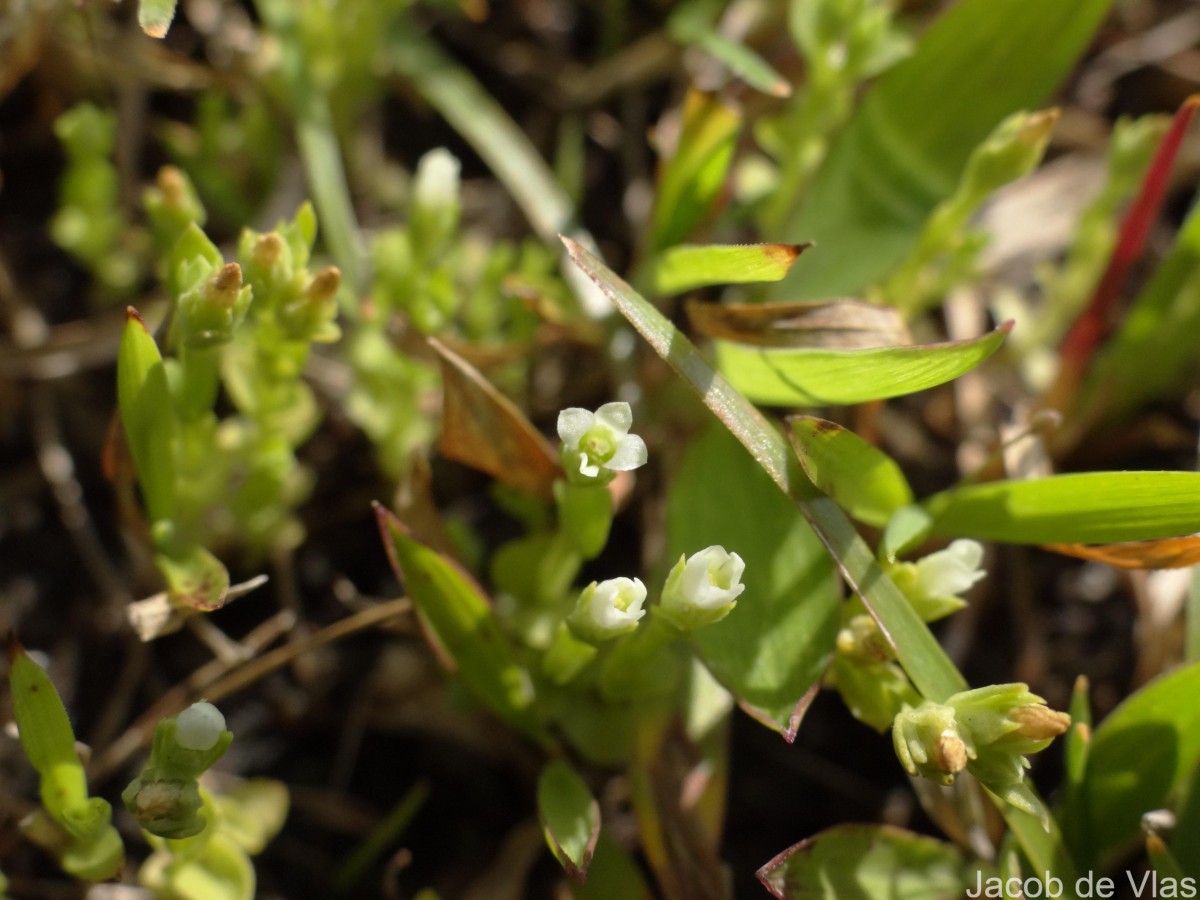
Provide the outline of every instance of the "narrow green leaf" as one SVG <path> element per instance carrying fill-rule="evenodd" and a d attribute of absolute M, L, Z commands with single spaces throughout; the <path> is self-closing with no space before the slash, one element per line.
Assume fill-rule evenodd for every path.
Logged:
<path fill-rule="evenodd" d="M 1109 543 L 1170 537 L 1200 532 L 1200 472 L 1129 471 L 1070 474 L 1025 481 L 1001 481 L 961 486 L 935 495 L 922 503 L 934 520 L 933 532 L 942 535 L 1022 544 Z"/>
<path fill-rule="evenodd" d="M 536 717 L 534 687 L 529 674 L 517 661 L 515 650 L 502 630 L 481 588 L 453 562 L 410 536 L 404 526 L 383 507 L 376 505 L 376 518 L 389 559 L 397 575 L 405 585 L 435 648 L 442 654 L 444 663 L 459 674 L 472 692 L 495 714 L 517 730 L 543 744 L 550 744 L 544 728 Z"/>
<path fill-rule="evenodd" d="M 1083 801 L 1089 817 L 1092 861 L 1100 864 L 1109 853 L 1130 847 L 1138 841 L 1142 813 L 1162 807 L 1200 760 L 1200 704 L 1195 703 L 1200 690 L 1200 664 L 1193 664 L 1149 682 L 1110 713 L 1093 734 L 1083 786 Z"/>
<path fill-rule="evenodd" d="M 13 702 L 13 716 L 18 728 L 20 742 L 32 767 L 45 777 L 57 769 L 78 768 L 82 787 L 82 766 L 75 748 L 75 737 L 64 705 L 55 687 L 47 674 L 15 640 L 10 640 L 8 647 L 10 688 Z M 86 788 L 80 796 L 59 798 L 63 803 L 82 802 L 86 799 Z M 56 814 L 61 810 L 49 809 Z"/>
<path fill-rule="evenodd" d="M 782 237 L 789 240 L 814 240 L 820 247 L 797 274 L 780 285 L 774 295 L 794 299 L 855 293 L 894 266 L 912 246 L 931 210 L 952 192 L 972 151 L 1004 117 L 1018 110 L 1040 108 L 1074 65 L 1113 2 L 1106 0 L 963 0 L 939 18 L 921 38 L 913 55 L 888 71 L 868 94 L 814 180 L 797 215 Z"/>
<path fill-rule="evenodd" d="M 177 425 L 161 353 L 140 316 L 130 306 L 118 353 L 118 403 L 124 431 L 139 479 L 149 518 L 152 523 L 168 520 L 173 516 L 176 504 L 175 439 Z"/>
<path fill-rule="evenodd" d="M 547 842 L 555 857 L 575 882 L 582 883 L 586 880 L 590 863 L 600 834 L 600 810 L 598 804 L 579 775 L 564 760 L 556 759 L 548 764 L 540 776 L 537 790 L 539 814 Z"/>
<path fill-rule="evenodd" d="M 745 560 L 745 592 L 736 609 L 721 621 L 692 632 L 698 655 L 714 676 L 761 722 L 791 738 L 830 661 L 836 632 L 839 592 L 831 560 L 799 511 L 722 427 L 713 427 L 690 446 L 670 487 L 667 502 L 668 562 L 717 543 Z"/>
<path fill-rule="evenodd" d="M 877 527 L 885 526 L 896 511 L 912 502 L 913 494 L 902 471 L 892 458 L 851 431 L 835 423 L 809 416 L 791 418 L 792 444 L 806 473 L 816 486 L 835 500 L 854 518 Z"/>
<path fill-rule="evenodd" d="M 682 128 L 675 153 L 662 165 L 651 228 L 650 247 L 655 253 L 682 241 L 698 228 L 710 213 L 724 184 L 741 127 L 741 114 L 714 96 L 692 91 L 684 103 Z"/>
<path fill-rule="evenodd" d="M 164 38 L 174 17 L 177 4 L 175 0 L 140 0 L 138 15 L 139 25 L 148 36 L 155 38 Z"/>
<path fill-rule="evenodd" d="M 653 258 L 644 273 L 644 280 L 652 294 L 659 295 L 676 294 L 711 285 L 738 284 L 778 281 L 785 276 L 806 245 L 761 243 L 741 245 L 681 245 L 668 248 Z"/>
<path fill-rule="evenodd" d="M 980 337 L 971 340 L 922 345 L 849 350 L 804 348 L 767 349 L 720 341 L 715 342 L 717 367 L 735 387 L 753 401 L 779 406 L 812 406 L 859 403 L 917 392 L 952 380 L 982 362 L 998 348 L 1012 327 L 1010 322 Z"/>
<path fill-rule="evenodd" d="M 835 826 L 795 845 L 777 856 L 758 871 L 758 879 L 778 900 L 841 900 L 851 897 L 861 900 L 957 900 L 977 880 L 972 868 L 952 844 L 889 826 L 851 824 Z"/>
<path fill-rule="evenodd" d="M 611 900 L 615 898 L 626 898 L 630 900 L 653 900 L 654 896 L 646 883 L 639 866 L 630 855 L 609 833 L 607 829 L 602 829 L 586 882 L 574 888 L 572 893 L 575 900 Z"/>

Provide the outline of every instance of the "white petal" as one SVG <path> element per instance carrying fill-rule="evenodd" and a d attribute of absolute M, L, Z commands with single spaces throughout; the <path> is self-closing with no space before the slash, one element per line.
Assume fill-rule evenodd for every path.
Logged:
<path fill-rule="evenodd" d="M 225 719 L 218 709 L 210 703 L 201 700 L 184 710 L 176 717 L 176 742 L 183 748 L 193 750 L 208 750 L 216 744 L 225 728 Z"/>
<path fill-rule="evenodd" d="M 618 401 L 604 404 L 595 412 L 595 420 L 607 426 L 619 437 L 627 434 L 632 424 L 632 413 L 630 405 L 625 402 Z"/>
<path fill-rule="evenodd" d="M 625 434 L 621 439 L 611 459 L 605 464 L 605 468 L 614 471 L 626 471 L 638 468 L 646 463 L 648 459 L 648 451 L 642 438 L 636 435 Z"/>
<path fill-rule="evenodd" d="M 571 448 L 577 448 L 581 439 L 592 426 L 596 416 L 584 408 L 569 408 L 561 411 L 557 421 L 557 430 L 560 440 L 567 446 Z"/>

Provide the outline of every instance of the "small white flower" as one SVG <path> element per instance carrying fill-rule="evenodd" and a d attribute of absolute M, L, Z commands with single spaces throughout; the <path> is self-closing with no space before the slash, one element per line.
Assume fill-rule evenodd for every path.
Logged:
<path fill-rule="evenodd" d="M 970 589 L 974 584 L 986 577 L 986 571 L 980 568 L 984 553 L 982 545 L 974 540 L 960 539 L 954 541 L 944 549 L 924 557 L 916 563 L 916 590 L 924 596 L 931 598 L 956 597 Z"/>
<path fill-rule="evenodd" d="M 208 750 L 216 744 L 225 729 L 225 718 L 214 705 L 205 701 L 201 701 L 191 705 L 177 716 L 175 738 L 180 747 L 191 750 Z"/>
<path fill-rule="evenodd" d="M 458 203 L 461 163 L 447 149 L 438 147 L 428 152 L 418 162 L 414 188 L 414 202 L 423 208 L 435 210 L 452 206 Z"/>
<path fill-rule="evenodd" d="M 645 586 L 640 579 L 620 577 L 598 583 L 593 582 L 582 592 L 575 610 L 568 618 L 568 623 L 577 635 L 592 642 L 602 641 L 633 631 L 645 613 L 643 606 L 647 593 Z"/>
<path fill-rule="evenodd" d="M 718 621 L 732 610 L 745 587 L 740 581 L 746 565 L 738 553 L 730 553 L 718 545 L 712 545 L 686 558 L 682 556 L 668 576 L 661 603 L 661 611 L 678 627 L 688 629 Z"/>
<path fill-rule="evenodd" d="M 599 477 L 601 468 L 612 472 L 632 470 L 644 465 L 649 457 L 642 437 L 628 433 L 633 420 L 629 404 L 624 402 L 612 402 L 603 405 L 594 413 L 581 408 L 569 408 L 560 412 L 557 423 L 558 434 L 563 444 L 564 463 L 569 473 L 575 471 L 589 479 Z"/>

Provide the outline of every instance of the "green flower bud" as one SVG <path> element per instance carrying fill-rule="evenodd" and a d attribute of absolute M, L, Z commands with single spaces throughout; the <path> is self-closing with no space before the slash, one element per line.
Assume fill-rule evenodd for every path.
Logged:
<path fill-rule="evenodd" d="M 713 623 L 725 617 L 736 605 L 737 599 L 746 587 L 740 582 L 744 569 L 744 562 L 738 554 L 727 552 L 722 546 L 713 545 L 686 558 L 682 556 L 668 575 L 659 610 L 664 618 L 681 630 L 689 630 Z"/>
<path fill-rule="evenodd" d="M 639 620 L 646 614 L 643 605 L 646 598 L 646 588 L 640 580 L 621 577 L 600 582 L 592 582 L 582 593 L 575 609 L 567 619 L 568 625 L 580 639 L 596 644 L 636 630 Z"/>
<path fill-rule="evenodd" d="M 903 711 L 894 719 L 893 738 L 898 758 L 909 774 L 919 774 L 948 785 L 964 767 L 984 785 L 1012 805 L 1047 820 L 1047 813 L 1023 779 L 1029 764 L 1025 755 L 1043 750 L 1056 736 L 1066 733 L 1071 721 L 1068 714 L 1047 708 L 1043 699 L 1031 693 L 1023 683 L 995 685 L 955 694 L 943 704 L 926 703 Z"/>

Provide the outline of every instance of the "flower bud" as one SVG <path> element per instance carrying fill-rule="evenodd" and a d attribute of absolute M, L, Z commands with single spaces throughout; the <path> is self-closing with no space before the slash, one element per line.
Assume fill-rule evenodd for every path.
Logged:
<path fill-rule="evenodd" d="M 595 413 L 581 408 L 568 408 L 559 413 L 557 429 L 562 445 L 562 462 L 569 478 L 576 481 L 591 481 L 601 477 L 601 469 L 605 469 L 604 480 L 609 480 L 615 472 L 635 469 L 645 464 L 648 457 L 646 446 L 641 437 L 627 433 L 633 421 L 629 403 L 613 402 L 602 405 Z"/>
<path fill-rule="evenodd" d="M 592 582 L 582 593 L 575 609 L 567 619 L 568 624 L 577 636 L 593 644 L 628 633 L 636 629 L 638 622 L 645 614 L 643 607 L 647 591 L 640 579 L 619 577 L 598 583 Z"/>
<path fill-rule="evenodd" d="M 946 705 L 927 703 L 915 708 L 907 708 L 897 715 L 893 727 L 893 741 L 896 754 L 904 769 L 912 776 L 919 775 L 948 786 L 966 766 L 971 755 L 970 748 L 960 733 L 954 709 Z"/>
<path fill-rule="evenodd" d="M 726 616 L 736 605 L 737 598 L 746 588 L 740 582 L 744 569 L 744 562 L 738 554 L 728 552 L 721 546 L 713 545 L 686 558 L 682 556 L 669 573 L 661 601 L 660 612 L 670 622 L 682 630 L 689 630 L 718 621 Z"/>
<path fill-rule="evenodd" d="M 209 750 L 217 743 L 225 729 L 225 718 L 214 705 L 205 701 L 201 701 L 191 705 L 177 716 L 175 737 L 178 744 L 187 750 Z"/>
<path fill-rule="evenodd" d="M 214 274 L 205 284 L 205 298 L 210 304 L 223 309 L 233 308 L 239 299 L 242 288 L 242 274 L 240 266 L 236 263 L 227 263 Z"/>

